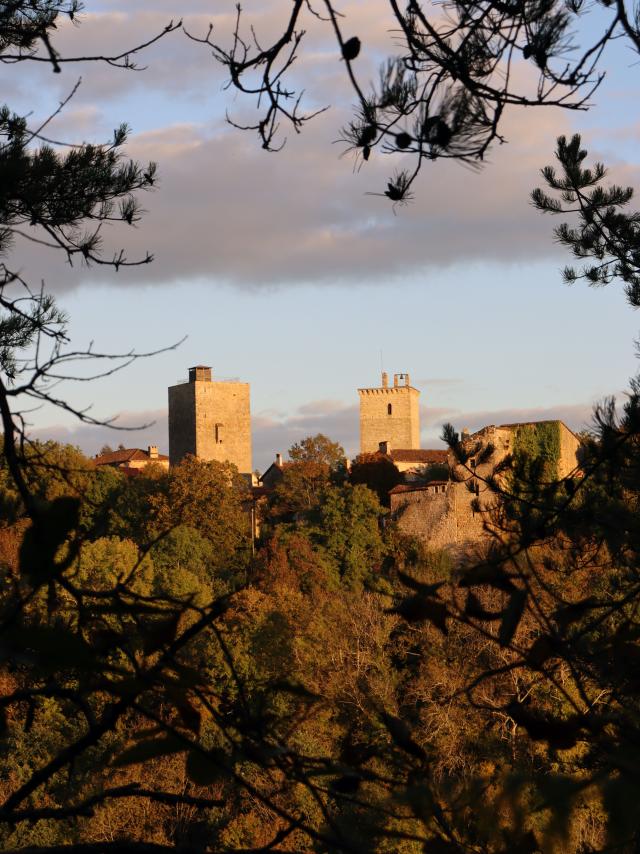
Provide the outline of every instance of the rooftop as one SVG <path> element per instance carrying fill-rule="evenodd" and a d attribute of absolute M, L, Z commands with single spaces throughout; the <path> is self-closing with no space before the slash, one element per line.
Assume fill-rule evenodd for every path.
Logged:
<path fill-rule="evenodd" d="M 391 449 L 390 455 L 392 462 L 409 462 L 438 464 L 446 464 L 448 460 L 448 451 L 437 449 Z"/>
<path fill-rule="evenodd" d="M 132 449 L 123 449 L 103 454 L 97 455 L 93 459 L 94 465 L 98 466 L 103 465 L 119 465 L 134 461 L 168 461 L 169 457 L 160 453 L 155 457 L 151 457 L 149 452 L 138 448 Z"/>
<path fill-rule="evenodd" d="M 429 491 L 430 488 L 436 486 L 445 486 L 450 482 L 445 480 L 434 480 L 424 484 L 400 484 L 392 488 L 389 492 L 390 495 L 412 492 L 425 491 Z"/>

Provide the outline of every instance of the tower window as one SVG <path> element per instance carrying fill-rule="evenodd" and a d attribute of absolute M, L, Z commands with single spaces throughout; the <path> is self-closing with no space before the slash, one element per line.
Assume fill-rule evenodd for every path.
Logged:
<path fill-rule="evenodd" d="M 216 424 L 214 429 L 215 435 L 215 443 L 218 444 L 222 443 L 222 425 L 220 424 Z"/>
<path fill-rule="evenodd" d="M 387 411 L 388 415 L 392 415 L 392 405 L 390 402 L 387 407 Z"/>

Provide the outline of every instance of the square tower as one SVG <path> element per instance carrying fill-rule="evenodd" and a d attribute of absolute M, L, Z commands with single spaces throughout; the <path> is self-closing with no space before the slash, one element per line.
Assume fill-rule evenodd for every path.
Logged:
<path fill-rule="evenodd" d="M 169 448 L 170 466 L 176 465 L 188 454 L 207 461 L 232 462 L 242 474 L 252 473 L 252 456 L 250 410 L 250 386 L 246 382 L 213 380 L 211 367 L 201 365 L 190 368 L 188 381 L 169 387 L 168 392 L 169 414 Z"/>
<path fill-rule="evenodd" d="M 387 373 L 382 373 L 382 387 L 358 389 L 360 404 L 360 453 L 371 453 L 379 450 L 380 443 L 387 442 L 389 448 L 404 449 L 420 449 L 420 441 L 419 390 L 411 386 L 409 374 L 394 374 L 393 387 L 389 387 L 388 377 Z"/>

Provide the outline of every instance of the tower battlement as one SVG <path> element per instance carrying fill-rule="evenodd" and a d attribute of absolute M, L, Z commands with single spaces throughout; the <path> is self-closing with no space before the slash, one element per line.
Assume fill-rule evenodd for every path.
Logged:
<path fill-rule="evenodd" d="M 409 374 L 405 373 L 393 374 L 393 386 L 389 386 L 388 373 L 382 372 L 381 386 L 357 389 L 360 400 L 360 453 L 375 453 L 382 442 L 387 442 L 389 447 L 408 449 L 418 449 L 420 445 L 419 390 L 411 386 Z"/>

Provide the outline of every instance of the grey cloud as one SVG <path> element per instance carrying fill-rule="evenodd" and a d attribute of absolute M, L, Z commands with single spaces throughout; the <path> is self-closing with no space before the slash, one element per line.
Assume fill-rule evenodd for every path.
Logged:
<path fill-rule="evenodd" d="M 330 409 L 325 407 L 326 401 L 304 405 L 291 415 L 278 416 L 271 412 L 256 413 L 252 419 L 254 467 L 264 471 L 273 460 L 276 452 L 285 453 L 291 445 L 307 436 L 323 433 L 343 445 L 348 456 L 356 455 L 358 448 L 358 406 L 333 405 Z M 72 426 L 54 425 L 33 430 L 31 434 L 33 438 L 53 440 L 78 446 L 85 453 L 93 457 L 105 443 L 114 447 L 121 443 L 128 447 L 146 448 L 150 444 L 158 445 L 162 453 L 168 453 L 168 426 L 166 408 L 148 411 L 121 413 L 116 423 L 120 426 L 133 428 L 145 423 L 154 422 L 150 427 L 139 430 L 119 430 L 83 424 Z"/>
<path fill-rule="evenodd" d="M 160 125 L 166 122 L 178 100 L 193 103 L 193 124 L 167 126 L 135 137 L 127 150 L 132 156 L 160 161 L 160 190 L 141 199 L 148 212 L 137 229 L 105 229 L 105 244 L 115 249 L 125 245 L 129 258 L 143 257 L 148 250 L 156 255 L 155 264 L 114 274 L 111 270 L 68 269 L 60 253 L 57 265 L 48 252 L 20 243 L 11 262 L 33 283 L 43 279 L 58 291 L 96 280 L 128 287 L 149 283 L 168 284 L 187 279 L 214 279 L 241 288 L 308 283 L 386 283 L 392 278 L 475 261 L 522 262 L 561 252 L 552 242 L 551 221 L 532 211 L 527 195 L 539 181 L 539 167 L 550 161 L 557 133 L 570 130 L 567 114 L 516 110 L 506 113 L 502 129 L 511 144 L 494 150 L 495 161 L 477 175 L 449 161 L 424 164 L 414 204 L 394 216 L 386 199 L 364 194 L 384 191 L 392 161 L 377 155 L 359 171 L 334 143 L 349 112 L 345 107 L 351 99 L 330 33 L 312 18 L 310 60 L 296 78 L 314 92 L 330 92 L 336 108 L 316 119 L 278 155 L 262 152 L 254 136 L 221 125 L 225 104 L 243 115 L 245 101 L 219 91 L 225 76 L 206 51 L 176 33 L 143 54 L 149 69 L 139 75 L 91 65 L 77 99 L 50 129 L 77 131 L 82 137 L 99 139 L 111 122 L 112 101 L 128 92 L 158 96 Z M 190 28 L 204 32 L 211 19 L 224 42 L 232 30 L 234 3 L 216 5 L 212 16 L 210 3 L 160 0 L 140 0 L 132 11 L 130 3 L 113 3 L 108 13 L 87 16 L 82 27 L 62 26 L 58 36 L 62 52 L 106 51 L 139 42 L 160 29 L 170 17 L 186 16 Z M 386 1 L 345 4 L 348 26 L 381 58 L 393 40 L 388 27 Z M 19 68 L 37 92 L 63 97 L 74 78 L 75 68 L 65 66 L 63 75 L 52 75 L 48 67 Z M 261 0 L 248 14 L 269 35 L 276 32 L 286 14 L 280 0 Z M 611 177 L 632 184 L 639 176 L 630 165 L 618 164 Z M 522 62 L 515 70 L 522 77 L 529 73 Z M 135 100 L 117 109 L 135 109 Z"/>
<path fill-rule="evenodd" d="M 138 228 L 104 230 L 106 246 L 125 245 L 130 258 L 143 257 L 146 251 L 155 252 L 154 264 L 130 270 L 69 269 L 60 262 L 55 269 L 49 254 L 21 244 L 19 257 L 31 259 L 23 268 L 32 281 L 44 277 L 59 290 L 91 281 L 106 281 L 125 286 L 168 283 L 186 279 L 213 279 L 246 289 L 285 284 L 314 283 L 386 283 L 392 278 L 466 262 L 483 261 L 518 262 L 559 251 L 550 238 L 550 222 L 536 214 L 528 204 L 528 191 L 538 182 L 539 152 L 551 149 L 554 131 L 538 122 L 525 139 L 501 153 L 499 164 L 473 176 L 456 163 L 427 164 L 415 204 L 394 214 L 384 199 L 367 195 L 367 191 L 384 188 L 389 164 L 383 157 L 354 174 L 349 160 L 339 158 L 331 141 L 336 137 L 336 116 L 321 116 L 303 137 L 291 140 L 287 150 L 277 155 L 258 151 L 254 140 L 238 131 L 180 125 L 134 138 L 128 152 L 142 160 L 157 159 L 160 163 L 160 189 L 142 199 L 148 212 Z"/>
<path fill-rule="evenodd" d="M 149 283 L 167 284 L 186 279 L 213 279 L 243 288 L 310 283 L 386 283 L 391 278 L 471 261 L 524 261 L 559 252 L 551 238 L 551 221 L 536 214 L 528 204 L 528 193 L 539 181 L 538 168 L 550 159 L 557 133 L 569 128 L 563 115 L 531 111 L 507 113 L 503 130 L 512 143 L 496 152 L 496 161 L 478 175 L 449 162 L 425 163 L 414 204 L 393 214 L 386 199 L 365 194 L 384 191 L 392 161 L 379 155 L 358 172 L 350 157 L 340 157 L 341 146 L 333 145 L 349 112 L 343 107 L 350 99 L 339 64 L 320 48 L 327 43 L 312 33 L 317 52 L 310 64 L 314 91 L 328 90 L 339 106 L 314 120 L 300 137 L 291 138 L 281 154 L 263 153 L 254 136 L 222 125 L 224 103 L 242 111 L 239 100 L 218 92 L 223 78 L 211 59 L 178 34 L 159 44 L 148 55 L 149 71 L 136 75 L 107 68 L 89 77 L 68 115 L 72 129 L 89 138 L 92 120 L 102 131 L 110 125 L 106 102 L 128 88 L 162 94 L 161 123 L 171 114 L 173 104 L 194 98 L 193 123 L 169 126 L 133 137 L 127 153 L 135 157 L 160 161 L 159 190 L 140 199 L 148 212 L 137 229 L 104 229 L 106 246 L 125 246 L 131 259 L 152 251 L 157 259 L 152 265 L 115 274 L 109 270 L 68 269 L 61 255 L 56 265 L 49 252 L 21 243 L 15 251 L 15 263 L 32 282 L 43 278 L 58 291 L 96 280 L 128 287 Z M 78 32 L 88 50 L 117 43 L 124 29 L 133 42 L 161 26 L 172 6 L 149 1 L 136 6 L 136 14 L 113 13 L 91 17 Z M 354 4 L 350 13 L 354 29 L 377 47 L 390 36 L 366 4 Z M 71 74 L 54 75 L 36 68 L 41 89 L 70 81 Z M 201 3 L 190 3 L 182 10 L 205 28 L 207 18 Z M 273 27 L 280 2 L 261 3 L 264 23 Z M 624 181 L 630 167 L 621 166 L 614 177 Z M 231 3 L 223 27 L 228 28 L 233 12 Z M 68 27 L 61 38 L 77 36 Z M 68 116 L 62 115 L 59 128 L 63 129 Z"/>
<path fill-rule="evenodd" d="M 212 94 L 221 91 L 228 78 L 225 68 L 213 58 L 211 49 L 188 38 L 184 31 L 177 30 L 130 58 L 144 69 L 143 73 L 134 73 L 85 62 L 63 65 L 63 74 L 52 76 L 50 66 L 41 63 L 20 67 L 20 77 L 27 76 L 63 97 L 71 81 L 80 73 L 85 82 L 78 96 L 79 101 L 88 97 L 105 102 L 137 90 L 160 92 L 199 102 L 200 109 L 210 103 Z M 183 21 L 185 31 L 197 38 L 206 37 L 210 23 L 213 27 L 213 40 L 227 50 L 232 45 L 237 11 L 233 0 L 213 5 L 209 2 L 165 3 L 154 0 L 137 0 L 136 4 L 111 4 L 109 11 L 89 12 L 79 16 L 77 25 L 62 19 L 55 36 L 55 47 L 63 57 L 115 55 L 146 42 L 159 33 L 171 22 Z M 323 90 L 325 99 L 331 91 L 330 103 L 336 103 L 336 88 L 327 86 L 327 82 L 338 83 L 343 93 L 347 95 L 346 75 L 337 63 L 339 58 L 331 25 L 306 13 L 303 60 L 290 69 L 290 77 L 295 85 L 308 90 L 305 99 L 306 108 L 311 109 Z M 365 11 L 362 3 L 348 4 L 345 9 L 351 26 L 355 27 L 368 49 L 359 62 L 367 79 L 376 68 L 367 58 L 378 50 L 391 53 L 395 49 L 388 29 L 381 23 L 390 16 L 385 0 L 370 0 Z M 280 37 L 291 9 L 278 0 L 261 0 L 258 7 L 243 9 L 242 31 L 252 41 L 251 25 L 263 46 Z M 251 98 L 245 98 L 239 103 L 251 104 Z M 224 96 L 228 104 L 234 98 Z"/>
<path fill-rule="evenodd" d="M 341 401 L 333 400 L 321 400 L 301 405 L 298 409 L 298 414 L 306 416 L 326 416 L 343 410 L 344 405 Z"/>
<path fill-rule="evenodd" d="M 265 468 L 273 461 L 275 452 L 285 453 L 291 445 L 307 436 L 323 433 L 332 440 L 341 443 L 348 457 L 353 457 L 358 451 L 358 433 L 359 425 L 357 405 L 343 405 L 323 411 L 317 405 L 309 404 L 301 407 L 291 416 L 277 419 L 259 414 L 253 418 L 253 434 L 254 464 L 259 468 Z"/>
<path fill-rule="evenodd" d="M 291 445 L 307 436 L 322 433 L 341 444 L 350 458 L 358 454 L 359 438 L 358 406 L 332 403 L 331 407 L 322 407 L 326 400 L 302 405 L 293 414 L 277 416 L 270 412 L 257 413 L 252 420 L 254 467 L 263 472 L 269 465 L 277 452 L 285 453 Z M 423 415 L 422 447 L 444 447 L 440 437 L 442 425 L 450 421 L 459 430 L 466 427 L 473 431 L 488 425 L 519 422 L 560 419 L 576 432 L 587 427 L 592 423 L 593 403 L 579 403 L 544 407 L 477 411 L 473 412 L 451 409 L 425 409 Z M 146 447 L 150 444 L 157 444 L 164 453 L 168 447 L 167 414 L 165 408 L 151 411 L 122 413 L 118 421 L 121 426 L 134 426 L 154 420 L 154 425 L 144 430 L 125 432 L 79 424 L 75 427 L 50 426 L 33 432 L 36 438 L 57 440 L 79 446 L 86 454 L 93 455 L 106 443 L 115 446 L 121 442 L 128 447 Z"/>
<path fill-rule="evenodd" d="M 126 429 L 77 423 L 71 426 L 53 425 L 32 430 L 30 434 L 32 438 L 43 440 L 51 439 L 61 443 L 65 443 L 77 446 L 87 455 L 94 456 L 104 444 L 110 444 L 113 448 L 122 443 L 127 447 L 139 447 L 143 449 L 152 444 L 158 446 L 162 452 L 167 453 L 168 445 L 167 409 L 158 409 L 136 412 L 124 412 L 119 415 L 114 425 Z M 137 429 L 146 424 L 150 426 Z"/>

